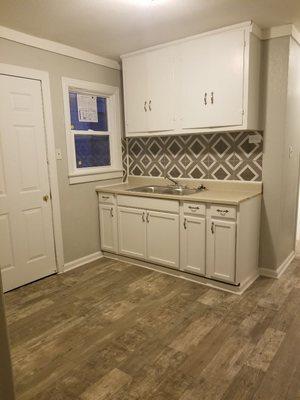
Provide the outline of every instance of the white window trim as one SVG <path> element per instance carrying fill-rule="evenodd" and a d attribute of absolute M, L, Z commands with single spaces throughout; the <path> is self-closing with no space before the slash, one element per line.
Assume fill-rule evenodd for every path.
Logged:
<path fill-rule="evenodd" d="M 121 136 L 120 111 L 120 92 L 118 87 L 110 86 L 102 84 L 80 80 L 76 80 L 64 77 L 63 76 L 62 81 L 64 105 L 65 123 L 67 150 L 68 157 L 69 183 L 73 184 L 118 178 L 123 177 L 122 159 Z M 80 169 L 76 167 L 76 160 L 74 138 L 74 133 L 86 134 L 89 131 L 74 131 L 70 134 L 71 128 L 69 94 L 70 90 L 86 93 L 90 93 L 99 96 L 103 96 L 107 97 L 108 124 L 110 136 L 111 166 L 86 168 Z M 99 132 L 101 135 L 105 132 Z"/>

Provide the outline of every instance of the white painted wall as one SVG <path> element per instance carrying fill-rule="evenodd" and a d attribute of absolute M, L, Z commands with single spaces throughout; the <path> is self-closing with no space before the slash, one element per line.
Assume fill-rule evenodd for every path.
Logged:
<path fill-rule="evenodd" d="M 295 248 L 295 235 L 297 223 L 299 168 L 300 134 L 300 47 L 290 36 L 273 39 L 264 42 L 263 67 L 264 65 L 262 92 L 264 100 L 264 144 L 263 177 L 264 193 L 263 200 L 260 251 L 260 267 L 264 268 L 277 269 L 291 253 Z M 293 147 L 293 155 L 289 157 L 289 146 Z"/>

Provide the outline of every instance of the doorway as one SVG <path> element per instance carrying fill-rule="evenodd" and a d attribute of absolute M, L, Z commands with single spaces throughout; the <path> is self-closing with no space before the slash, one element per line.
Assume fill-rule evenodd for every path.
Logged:
<path fill-rule="evenodd" d="M 0 262 L 4 291 L 10 290 L 57 272 L 55 252 L 52 212 L 45 127 L 41 81 L 27 78 L 5 75 L 0 75 L 0 221 Z"/>

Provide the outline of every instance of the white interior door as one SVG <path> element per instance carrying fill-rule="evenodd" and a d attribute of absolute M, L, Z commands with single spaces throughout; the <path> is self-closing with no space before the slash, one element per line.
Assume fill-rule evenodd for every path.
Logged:
<path fill-rule="evenodd" d="M 41 87 L 40 81 L 0 75 L 0 238 L 0 261 L 4 290 L 9 290 L 46 276 L 56 271 L 50 192 L 45 139 L 45 133 Z"/>
<path fill-rule="evenodd" d="M 179 268 L 179 216 L 174 214 L 165 213 L 152 211 L 148 211 L 147 218 L 147 258 L 149 261 L 174 268 Z"/>

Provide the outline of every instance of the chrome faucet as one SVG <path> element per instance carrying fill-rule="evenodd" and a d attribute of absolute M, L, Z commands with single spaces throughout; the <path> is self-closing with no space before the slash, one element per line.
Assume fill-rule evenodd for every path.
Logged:
<path fill-rule="evenodd" d="M 167 179 L 173 183 L 177 186 L 180 186 L 178 182 L 179 181 L 177 181 L 174 179 L 170 177 L 169 177 L 166 173 L 164 178 Z"/>

